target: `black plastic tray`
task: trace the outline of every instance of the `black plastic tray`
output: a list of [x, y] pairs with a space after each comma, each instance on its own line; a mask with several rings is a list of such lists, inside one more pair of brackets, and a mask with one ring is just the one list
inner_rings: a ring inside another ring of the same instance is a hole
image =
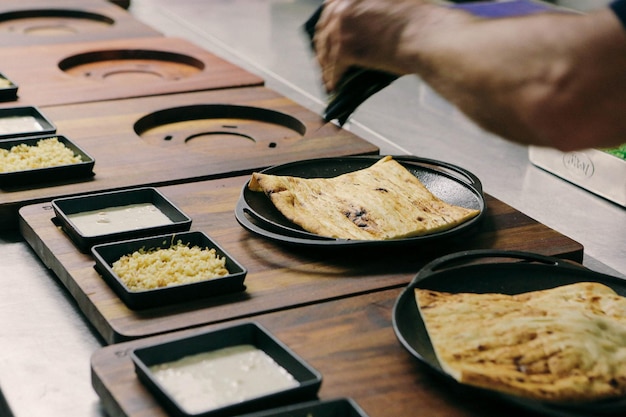
[[55, 137], [66, 147], [72, 150], [74, 154], [81, 157], [81, 162], [71, 164], [25, 170], [0, 173], [0, 187], [20, 186], [30, 184], [35, 184], [44, 185], [51, 182], [64, 181], [70, 179], [81, 179], [87, 177], [93, 176], [93, 169], [96, 161], [80, 147], [64, 136], [58, 135], [46, 135], [26, 138], [12, 139], [0, 141], [0, 148], [9, 150], [14, 146], [22, 144], [29, 146], [35, 146], [41, 140]]
[[8, 81], [10, 85], [4, 87], [0, 86], [0, 102], [15, 101], [17, 98], [18, 86], [10, 79], [6, 76], [0, 72], [0, 79]]
[[248, 322], [171, 341], [133, 350], [131, 356], [138, 377], [151, 391], [157, 400], [175, 417], [185, 417], [189, 416], [154, 377], [149, 368], [151, 366], [176, 360], [191, 355], [243, 344], [250, 344], [263, 351], [287, 371], [298, 381], [298, 385], [292, 388], [212, 410], [191, 415], [198, 417], [211, 417], [234, 416], [303, 401], [314, 400], [322, 382], [322, 375], [310, 366], [280, 341], [255, 322]]
[[48, 119], [34, 106], [25, 106], [21, 107], [0, 108], [0, 121], [5, 118], [16, 117], [33, 117], [40, 128], [39, 129], [35, 128], [31, 129], [17, 131], [3, 132], [0, 128], [0, 140], [19, 137], [37, 136], [42, 135], [52, 134], [56, 132], [56, 126]]
[[[109, 242], [120, 241], [177, 232], [189, 231], [192, 220], [157, 190], [151, 187], [139, 188], [60, 198], [52, 200], [52, 206], [56, 216], [55, 220], [74, 243], [82, 252], [88, 253], [93, 246]], [[92, 236], [86, 236], [74, 225], [68, 216], [79, 213], [140, 203], [151, 203], [172, 220], [170, 224]]]
[[[394, 156], [395, 159], [414, 175], [434, 194], [448, 203], [479, 210], [479, 215], [460, 225], [448, 230], [431, 234], [400, 239], [380, 240], [349, 240], [326, 237], [307, 232], [284, 217], [274, 206], [264, 193], [251, 191], [245, 183], [235, 210], [235, 216], [240, 225], [251, 232], [272, 240], [292, 245], [323, 247], [373, 247], [420, 244], [451, 237], [471, 229], [479, 223], [483, 217], [486, 207], [480, 180], [467, 170], [449, 163], [411, 156]], [[353, 157], [323, 158], [294, 162], [267, 168], [262, 173], [276, 175], [287, 175], [308, 178], [328, 178], [366, 168], [378, 161], [383, 156], [359, 156]]]
[[[134, 309], [141, 309], [153, 307], [159, 307], [191, 300], [245, 290], [244, 282], [247, 270], [221, 247], [204, 233], [199, 231], [186, 232], [156, 236], [98, 245], [92, 247], [91, 251], [95, 260], [95, 268], [129, 308]], [[128, 255], [143, 248], [147, 250], [154, 248], [168, 248], [179, 241], [191, 247], [196, 246], [203, 248], [215, 249], [217, 255], [226, 259], [226, 269], [230, 272], [227, 276], [209, 279], [202, 281], [142, 291], [131, 291], [115, 273], [112, 268], [112, 264], [123, 256]]]
[[[444, 371], [439, 363], [415, 301], [414, 288], [421, 288], [449, 292], [471, 292], [475, 293], [496, 292], [506, 294], [514, 294], [547, 289], [579, 282], [600, 282], [612, 288], [620, 295], [626, 296], [626, 281], [616, 277], [598, 273], [560, 259], [531, 253], [512, 251], [476, 250], [447, 255], [433, 261], [425, 266], [399, 296], [394, 306], [392, 319], [395, 333], [400, 342], [408, 352], [454, 387], [481, 395], [499, 399], [545, 415], [564, 417], [603, 416], [626, 416], [626, 398], [581, 404], [570, 405], [537, 401], [462, 384], [455, 380]], [[497, 262], [473, 263], [478, 260], [485, 261], [498, 259]]]

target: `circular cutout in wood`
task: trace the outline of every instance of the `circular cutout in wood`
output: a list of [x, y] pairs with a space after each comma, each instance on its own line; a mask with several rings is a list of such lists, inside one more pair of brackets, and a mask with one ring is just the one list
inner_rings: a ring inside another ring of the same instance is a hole
[[306, 133], [306, 127], [301, 121], [287, 114], [268, 109], [246, 106], [215, 104], [206, 104], [171, 108], [155, 112], [145, 116], [137, 121], [134, 126], [135, 132], [150, 145], [164, 147], [175, 147], [184, 146], [195, 152], [218, 153], [225, 153], [245, 147], [258, 147], [277, 148], [283, 143], [300, 139]]
[[107, 16], [89, 12], [74, 10], [52, 9], [34, 9], [32, 10], [23, 10], [0, 13], [0, 32], [21, 34], [32, 36], [69, 36], [81, 33], [87, 33], [96, 32], [108, 28], [116, 22]]
[[158, 78], [166, 80], [175, 80], [185, 78], [195, 74], [203, 70], [205, 66], [203, 62], [191, 56], [170, 52], [151, 50], [102, 50], [83, 53], [63, 59], [58, 66], [64, 72], [73, 76], [106, 81], [110, 80], [137, 81]]

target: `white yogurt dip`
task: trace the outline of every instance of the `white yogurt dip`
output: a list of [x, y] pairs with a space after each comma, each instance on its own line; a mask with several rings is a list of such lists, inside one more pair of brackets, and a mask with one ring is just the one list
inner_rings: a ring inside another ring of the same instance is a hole
[[172, 224], [172, 220], [151, 203], [140, 203], [123, 206], [112, 207], [99, 210], [89, 211], [72, 214], [67, 216], [82, 235], [88, 237], [134, 230], [150, 227]]
[[157, 365], [150, 368], [156, 378], [164, 388], [180, 405], [188, 413], [198, 413], [241, 402], [275, 392], [297, 386], [298, 383], [292, 375], [261, 350], [251, 345], [238, 345], [200, 354], [188, 356], [176, 361]]
[[12, 116], [8, 117], [0, 117], [0, 134], [8, 134], [26, 132], [32, 132], [43, 131], [43, 127], [35, 117], [31, 116]]

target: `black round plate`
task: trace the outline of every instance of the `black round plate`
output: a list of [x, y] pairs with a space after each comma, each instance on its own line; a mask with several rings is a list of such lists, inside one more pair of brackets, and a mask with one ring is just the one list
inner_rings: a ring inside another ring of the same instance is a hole
[[[392, 317], [394, 330], [399, 341], [408, 352], [450, 383], [460, 387], [498, 397], [506, 401], [546, 415], [564, 417], [603, 416], [626, 416], [626, 398], [571, 405], [557, 403], [541, 402], [460, 384], [444, 371], [438, 361], [415, 300], [414, 289], [420, 288], [457, 293], [463, 292], [476, 293], [496, 292], [506, 294], [514, 294], [547, 289], [579, 282], [600, 282], [612, 288], [620, 295], [626, 296], [626, 281], [619, 278], [594, 272], [559, 259], [525, 252], [496, 251], [492, 250], [475, 250], [448, 255], [435, 260], [425, 266], [399, 296], [395, 303]], [[511, 258], [504, 261], [468, 264], [472, 261], [491, 258]]]
[[[311, 246], [387, 246], [416, 244], [449, 237], [468, 230], [480, 222], [485, 212], [486, 207], [481, 184], [478, 178], [465, 169], [444, 162], [410, 156], [393, 156], [399, 162], [414, 175], [435, 195], [448, 203], [479, 210], [479, 215], [460, 225], [448, 230], [427, 235], [393, 240], [351, 240], [330, 238], [307, 232], [284, 217], [274, 206], [264, 193], [249, 191], [247, 182], [244, 186], [235, 211], [236, 219], [245, 229], [269, 239], [289, 244]], [[295, 162], [274, 166], [260, 172], [267, 174], [293, 176], [305, 178], [329, 178], [369, 167], [383, 156], [370, 156], [344, 157], [315, 159]]]

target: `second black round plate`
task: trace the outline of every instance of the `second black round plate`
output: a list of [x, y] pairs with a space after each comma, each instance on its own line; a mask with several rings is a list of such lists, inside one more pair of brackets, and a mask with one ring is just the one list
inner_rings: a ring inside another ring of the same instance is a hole
[[402, 292], [395, 303], [392, 317], [394, 331], [401, 345], [414, 357], [456, 388], [502, 400], [545, 415], [556, 417], [582, 417], [591, 416], [614, 417], [626, 415], [626, 397], [580, 404], [569, 404], [538, 401], [471, 386], [459, 383], [444, 371], [438, 360], [416, 303], [414, 289], [418, 288], [455, 293], [491, 293], [516, 294], [547, 289], [579, 282], [599, 282], [610, 287], [621, 296], [626, 296], [626, 281], [617, 277], [598, 273], [557, 258], [524, 252], [488, 250], [474, 250], [446, 255], [433, 261], [422, 268], [412, 281]]

